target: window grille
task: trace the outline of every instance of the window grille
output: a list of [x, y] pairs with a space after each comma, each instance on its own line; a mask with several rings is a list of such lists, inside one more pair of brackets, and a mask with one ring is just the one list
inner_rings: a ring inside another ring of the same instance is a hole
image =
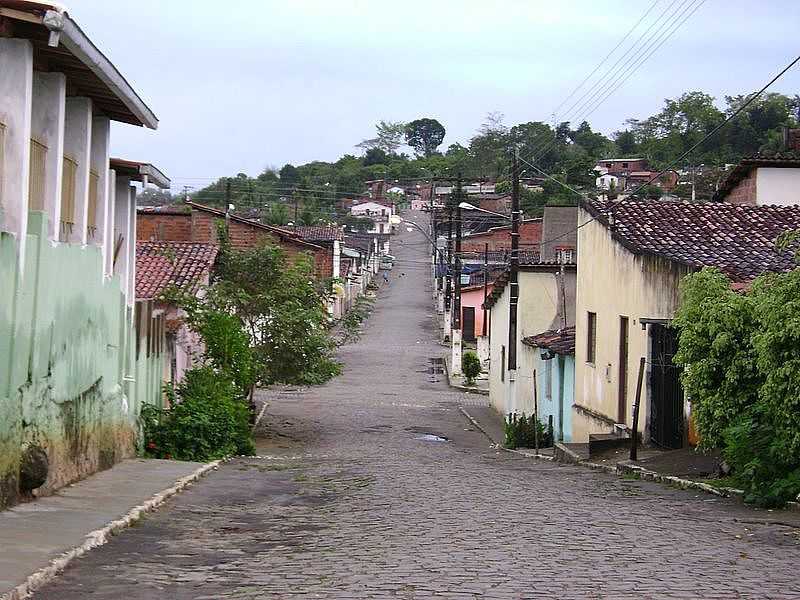
[[595, 363], [596, 357], [596, 313], [592, 312], [588, 312], [587, 317], [587, 362], [591, 363]]
[[90, 238], [95, 236], [97, 229], [97, 216], [99, 185], [99, 174], [92, 170], [89, 175], [89, 190], [88, 203], [87, 226], [87, 233]]
[[47, 147], [34, 139], [30, 139], [30, 146], [29, 190], [28, 205], [30, 211], [43, 211], [45, 202], [45, 186], [46, 164]]
[[78, 163], [65, 155], [62, 162], [63, 167], [62, 172], [61, 207], [61, 216], [60, 214], [62, 241], [66, 241], [68, 235], [71, 234], [75, 223], [75, 206], [76, 182]]

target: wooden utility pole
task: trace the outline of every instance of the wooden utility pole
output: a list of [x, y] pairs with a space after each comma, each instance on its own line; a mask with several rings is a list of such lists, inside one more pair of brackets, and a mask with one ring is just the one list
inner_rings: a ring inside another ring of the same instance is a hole
[[640, 360], [637, 385], [635, 400], [633, 410], [632, 434], [631, 439], [630, 460], [637, 461], [638, 434], [638, 420], [644, 372], [646, 363], [645, 357], [641, 357]]
[[230, 215], [231, 197], [231, 188], [230, 179], [226, 177], [225, 186], [225, 213], [226, 227], [226, 231], [229, 232]]
[[447, 216], [448, 220], [447, 229], [447, 243], [446, 247], [447, 251], [447, 267], [445, 283], [445, 312], [449, 312], [451, 308], [452, 274], [452, 266], [453, 260], [452, 245], [453, 223], [453, 203], [448, 198], [447, 207]]

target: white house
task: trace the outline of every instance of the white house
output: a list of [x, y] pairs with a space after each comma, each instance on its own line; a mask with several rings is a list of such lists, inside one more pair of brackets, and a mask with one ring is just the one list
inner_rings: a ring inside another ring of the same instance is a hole
[[391, 233], [391, 227], [390, 218], [392, 214], [392, 207], [374, 202], [365, 202], [353, 206], [350, 211], [352, 216], [371, 219], [374, 223], [373, 227], [367, 232], [372, 233], [386, 234]]

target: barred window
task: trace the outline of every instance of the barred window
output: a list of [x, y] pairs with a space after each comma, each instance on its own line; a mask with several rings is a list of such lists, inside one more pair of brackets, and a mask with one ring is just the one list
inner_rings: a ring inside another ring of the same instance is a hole
[[595, 363], [596, 357], [596, 313], [592, 312], [587, 312], [587, 362], [591, 363]]
[[45, 195], [46, 158], [48, 147], [31, 138], [30, 143], [30, 155], [28, 209], [32, 211], [44, 211]]

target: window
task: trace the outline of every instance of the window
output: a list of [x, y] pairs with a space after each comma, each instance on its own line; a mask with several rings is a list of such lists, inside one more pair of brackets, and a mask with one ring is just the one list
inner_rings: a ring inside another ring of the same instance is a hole
[[561, 248], [556, 248], [556, 259], [558, 263], [562, 264], [571, 264], [575, 262], [575, 249], [568, 247], [563, 247]]
[[76, 190], [77, 162], [64, 155], [63, 160], [62, 189], [61, 192], [61, 225], [62, 241], [66, 240], [68, 235], [72, 233], [72, 230], [75, 223], [75, 200]]
[[99, 185], [99, 175], [94, 171], [90, 171], [89, 180], [89, 193], [88, 202], [87, 225], [87, 231], [88, 237], [94, 237], [97, 227], [97, 212]]
[[6, 129], [4, 124], [0, 122], [0, 209], [2, 209], [3, 191], [3, 183], [4, 159], [5, 133]]
[[629, 164], [627, 162], [623, 162], [621, 166], [623, 168], [628, 168]]
[[587, 362], [591, 363], [595, 363], [596, 357], [596, 313], [592, 312], [587, 312]]
[[502, 383], [505, 379], [505, 367], [506, 363], [505, 358], [505, 345], [501, 346], [501, 366], [500, 364], [501, 372], [501, 381]]
[[45, 198], [45, 175], [47, 147], [31, 138], [30, 143], [29, 191], [28, 202], [28, 209], [32, 211], [43, 211]]

